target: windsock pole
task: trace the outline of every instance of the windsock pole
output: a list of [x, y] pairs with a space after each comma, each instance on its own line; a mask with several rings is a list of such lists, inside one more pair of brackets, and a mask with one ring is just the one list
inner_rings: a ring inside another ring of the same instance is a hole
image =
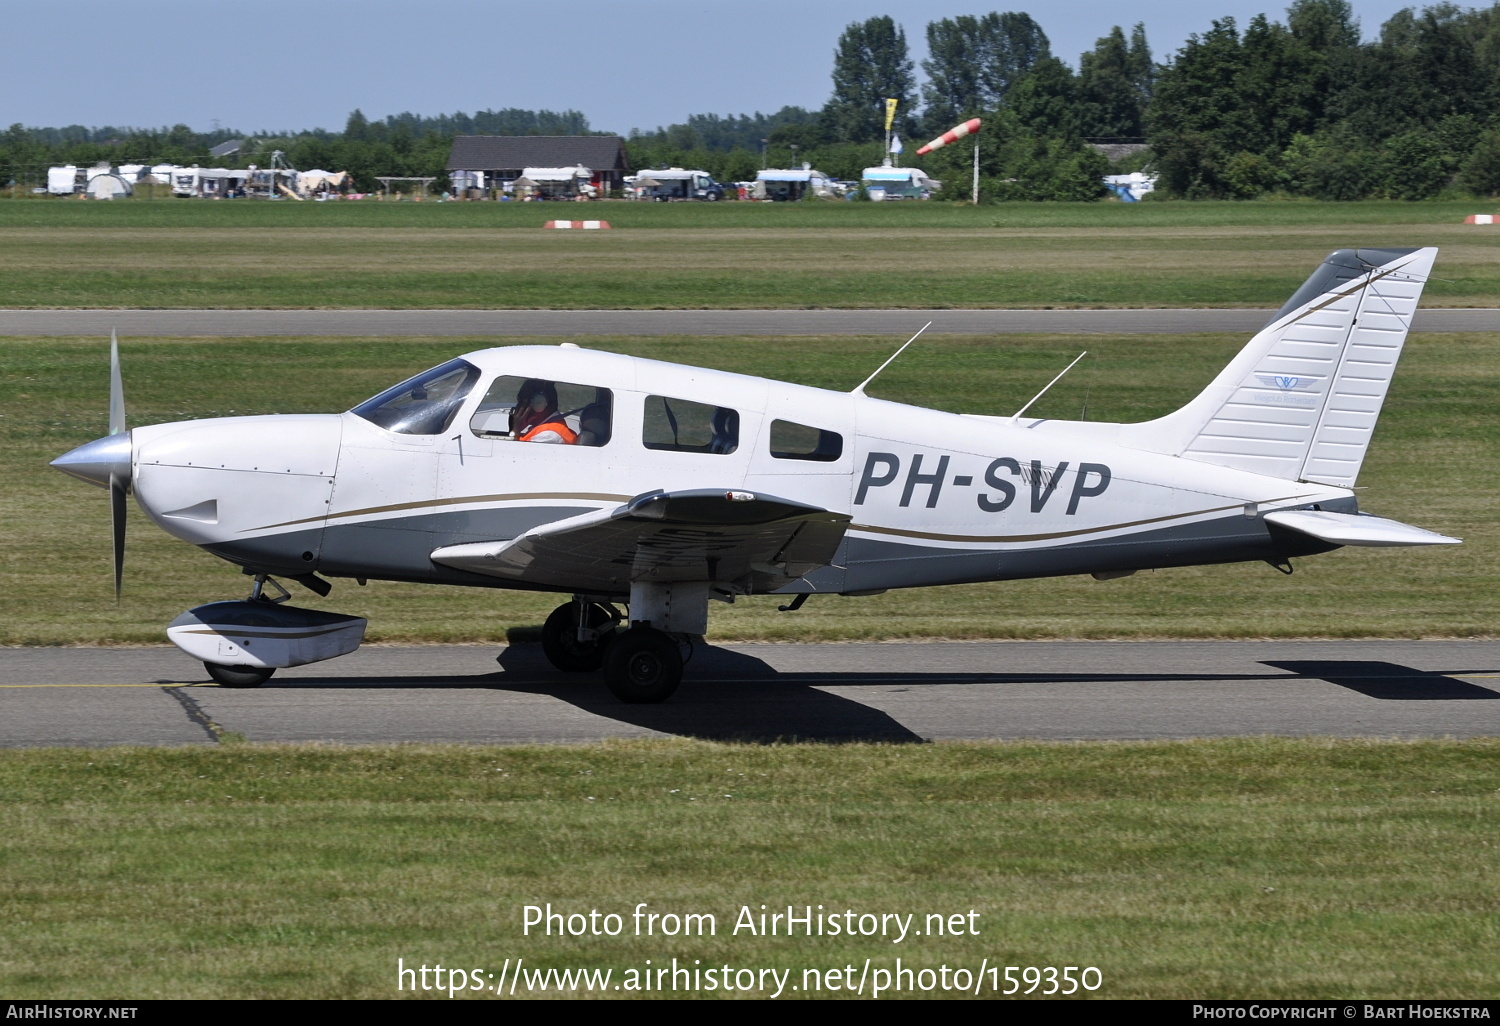
[[972, 204], [977, 206], [979, 202], [979, 147], [977, 137], [976, 139], [973, 154]]
[[[959, 125], [933, 140], [918, 150], [917, 155], [922, 155], [945, 146], [978, 131], [981, 126], [981, 118], [973, 118]], [[973, 185], [972, 190], [973, 204], [977, 206], [979, 198], [978, 172], [979, 164], [979, 147], [977, 137], [975, 141], [973, 164]]]

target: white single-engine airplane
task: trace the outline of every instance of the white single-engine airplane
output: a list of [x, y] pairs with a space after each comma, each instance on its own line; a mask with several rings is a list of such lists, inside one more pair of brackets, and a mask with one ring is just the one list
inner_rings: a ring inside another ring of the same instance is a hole
[[1353, 488], [1436, 249], [1347, 249], [1333, 253], [1200, 395], [1167, 417], [1130, 425], [950, 414], [873, 399], [860, 386], [846, 393], [560, 345], [498, 348], [466, 354], [401, 383], [344, 413], [210, 419], [125, 429], [117, 350], [112, 357], [110, 434], [54, 460], [53, 467], [111, 490], [118, 594], [127, 491], [160, 528], [240, 566], [255, 579], [250, 599], [199, 606], [173, 621], [168, 635], [225, 686], [258, 686], [276, 669], [351, 652], [362, 639], [365, 620], [279, 604], [288, 595], [270, 576], [288, 577], [325, 596], [329, 576], [550, 591], [573, 596], [549, 615], [542, 636], [547, 658], [562, 671], [603, 671], [610, 690], [626, 703], [665, 700], [682, 677], [681, 642], [706, 633], [709, 600], [768, 593], [790, 596], [793, 610], [814, 594], [864, 595], [897, 588], [1080, 574], [1106, 579], [1149, 568], [1265, 560], [1289, 572], [1288, 559], [1341, 547], [1450, 544], [1458, 540], [1359, 512]]

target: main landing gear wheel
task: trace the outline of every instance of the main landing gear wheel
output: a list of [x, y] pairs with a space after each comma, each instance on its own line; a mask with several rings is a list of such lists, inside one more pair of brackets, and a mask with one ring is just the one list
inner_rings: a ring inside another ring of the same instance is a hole
[[[542, 648], [547, 659], [557, 669], [566, 672], [590, 672], [598, 670], [603, 663], [610, 635], [602, 634], [590, 641], [580, 641], [577, 636], [579, 603], [571, 602], [558, 607], [549, 615], [542, 628]], [[596, 603], [583, 604], [585, 627], [600, 631], [612, 622], [612, 618], [607, 610]]]
[[210, 677], [221, 686], [237, 688], [249, 688], [258, 687], [273, 675], [275, 669], [241, 665], [233, 666], [205, 662], [204, 666]]
[[633, 627], [611, 641], [604, 656], [604, 673], [606, 684], [613, 695], [625, 703], [642, 704], [663, 702], [674, 693], [682, 677], [683, 663], [678, 644], [665, 634], [650, 627]]

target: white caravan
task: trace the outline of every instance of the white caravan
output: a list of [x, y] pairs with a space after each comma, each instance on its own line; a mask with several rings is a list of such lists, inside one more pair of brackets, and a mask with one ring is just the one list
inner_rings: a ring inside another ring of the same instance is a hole
[[[724, 198], [725, 187], [715, 181], [706, 171], [680, 168], [667, 168], [640, 172], [635, 179], [642, 198], [661, 201], [684, 200], [718, 201]], [[641, 188], [639, 184], [642, 180], [652, 183]]]
[[928, 177], [920, 168], [884, 166], [864, 168], [861, 183], [869, 199], [876, 201], [908, 199], [927, 199], [941, 188], [941, 183]]
[[837, 195], [833, 181], [823, 172], [812, 169], [767, 169], [758, 172], [752, 191], [752, 198], [760, 200], [783, 201], [799, 201], [810, 195], [821, 198], [831, 198]]
[[74, 165], [50, 166], [47, 175], [47, 192], [51, 195], [71, 195], [83, 192], [86, 187], [86, 175], [84, 170]]

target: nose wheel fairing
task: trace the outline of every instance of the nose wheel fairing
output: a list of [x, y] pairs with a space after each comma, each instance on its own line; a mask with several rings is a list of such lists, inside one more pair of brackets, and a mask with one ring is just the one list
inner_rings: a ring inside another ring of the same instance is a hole
[[178, 616], [167, 628], [168, 638], [187, 654], [206, 663], [236, 667], [281, 668], [326, 660], [353, 652], [361, 644], [367, 624], [365, 618], [289, 606], [261, 599], [217, 602], [199, 606]]

